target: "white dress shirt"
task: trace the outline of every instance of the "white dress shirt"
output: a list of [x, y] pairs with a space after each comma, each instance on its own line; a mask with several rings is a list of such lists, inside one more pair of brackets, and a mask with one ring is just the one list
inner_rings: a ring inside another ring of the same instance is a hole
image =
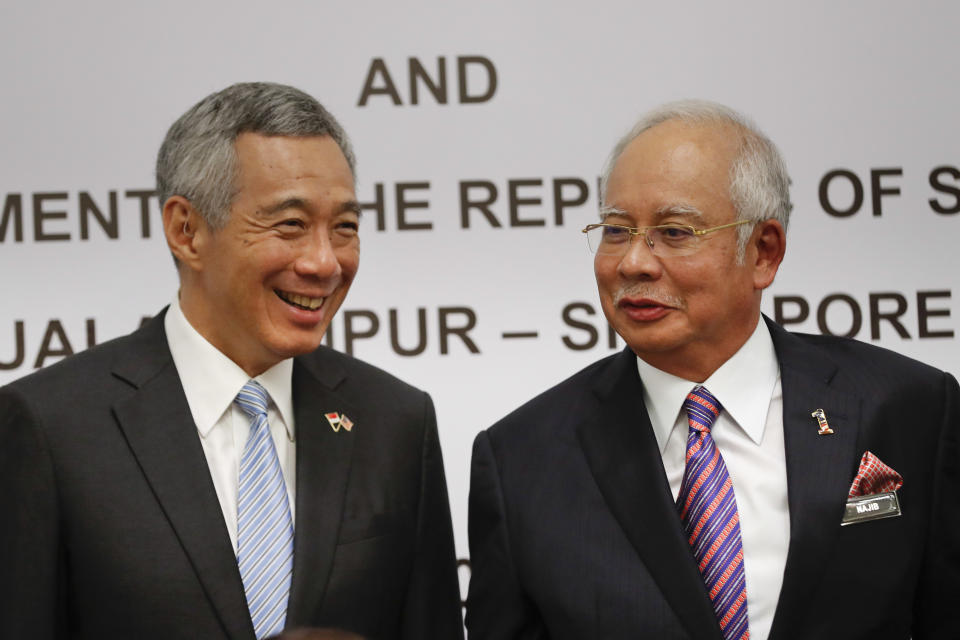
[[[178, 299], [173, 299], [164, 319], [168, 344], [200, 439], [233, 548], [237, 551], [237, 502], [239, 479], [239, 462], [250, 430], [251, 420], [233, 401], [250, 378], [240, 367], [207, 341], [188, 321], [179, 306]], [[285, 481], [292, 518], [295, 514], [295, 430], [292, 400], [292, 359], [286, 359], [254, 378], [269, 392], [268, 421]]]
[[[767, 325], [758, 318], [757, 327], [746, 343], [702, 384], [722, 405], [722, 411], [711, 429], [711, 434], [724, 460], [733, 484], [739, 515], [744, 559], [749, 627], [752, 640], [764, 640], [768, 637], [782, 584], [790, 533], [779, 365]], [[688, 422], [682, 406], [687, 395], [697, 384], [658, 370], [638, 358], [638, 367], [644, 388], [644, 399], [674, 499], [679, 493], [684, 473]]]

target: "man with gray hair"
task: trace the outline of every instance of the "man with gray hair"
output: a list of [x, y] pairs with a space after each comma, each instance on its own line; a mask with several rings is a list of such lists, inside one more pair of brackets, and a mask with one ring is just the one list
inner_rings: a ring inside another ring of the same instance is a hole
[[344, 130], [317, 100], [290, 86], [244, 82], [206, 97], [172, 124], [157, 158], [157, 180], [165, 234], [181, 283], [169, 307], [135, 333], [91, 349], [0, 389], [0, 561], [4, 578], [0, 598], [0, 638], [262, 639], [299, 626], [339, 629], [367, 637], [414, 639], [463, 637], [450, 515], [433, 405], [429, 396], [380, 370], [321, 346], [321, 340], [359, 268], [359, 209], [354, 190], [354, 157]]
[[960, 584], [960, 387], [951, 375], [885, 350], [848, 339], [789, 334], [760, 313], [761, 291], [771, 284], [783, 259], [790, 206], [785, 166], [775, 146], [744, 117], [714, 102], [686, 101], [668, 104], [647, 115], [617, 144], [603, 174], [601, 221], [586, 227], [603, 313], [628, 346], [622, 353], [597, 362], [519, 408], [475, 439], [468, 515], [472, 570], [466, 622], [471, 640], [527, 638], [681, 639], [894, 639], [957, 638], [960, 631], [955, 585]]

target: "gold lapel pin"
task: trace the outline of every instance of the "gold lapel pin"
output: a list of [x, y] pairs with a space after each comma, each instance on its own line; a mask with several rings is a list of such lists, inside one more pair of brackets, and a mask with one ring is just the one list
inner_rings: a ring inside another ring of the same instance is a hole
[[822, 409], [818, 408], [817, 410], [811, 413], [811, 417], [815, 418], [819, 425], [818, 435], [834, 434], [833, 430], [829, 425], [825, 413]]

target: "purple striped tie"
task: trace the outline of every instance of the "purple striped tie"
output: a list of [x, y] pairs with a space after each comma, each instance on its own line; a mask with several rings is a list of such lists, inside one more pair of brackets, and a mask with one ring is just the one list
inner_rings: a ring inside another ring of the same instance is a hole
[[710, 428], [722, 409], [720, 403], [703, 387], [697, 387], [687, 397], [683, 406], [688, 415], [689, 431], [686, 453], [686, 465], [677, 505], [685, 532], [702, 576], [725, 640], [747, 640], [749, 636], [745, 576], [738, 511], [732, 483], [724, 462], [710, 434]]

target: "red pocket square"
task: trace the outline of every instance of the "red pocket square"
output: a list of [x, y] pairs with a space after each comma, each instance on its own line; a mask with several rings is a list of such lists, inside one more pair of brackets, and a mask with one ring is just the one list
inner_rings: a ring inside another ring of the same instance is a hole
[[853, 498], [859, 496], [895, 491], [903, 485], [903, 477], [893, 469], [885, 464], [870, 451], [866, 451], [861, 459], [858, 471], [849, 490], [848, 498]]

